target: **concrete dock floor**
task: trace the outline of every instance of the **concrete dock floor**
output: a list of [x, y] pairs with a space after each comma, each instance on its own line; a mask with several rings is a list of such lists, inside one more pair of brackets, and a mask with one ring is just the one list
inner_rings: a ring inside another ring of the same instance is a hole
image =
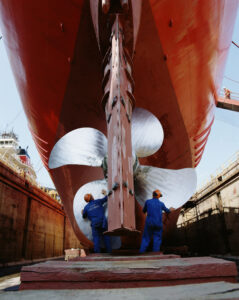
[[72, 289], [54, 290], [26, 290], [20, 291], [18, 290], [20, 283], [20, 276], [19, 272], [14, 274], [0, 277], [0, 300], [14, 300], [47, 299], [54, 300], [72, 298], [75, 300], [84, 300], [88, 299], [107, 300], [109, 299], [116, 300], [122, 299], [127, 300], [133, 300], [158, 299], [162, 300], [171, 299], [192, 299], [196, 300], [205, 299], [239, 299], [239, 283], [231, 283], [222, 281], [218, 282], [214, 282], [191, 284], [184, 284], [173, 286], [152, 287], [119, 289], [87, 289], [81, 290], [77, 289], [71, 290]]
[[157, 299], [163, 300], [182, 299], [186, 300], [191, 299], [197, 300], [202, 299], [239, 299], [239, 285], [237, 282], [236, 284], [224, 282], [215, 282], [211, 283], [192, 284], [167, 287], [139, 288], [118, 289], [74, 290], [30, 290], [11, 292], [0, 292], [0, 300], [27, 300], [38, 299], [59, 300], [63, 299], [86, 300], [92, 299], [103, 300], [134, 300], [132, 299], [143, 300], [149, 299], [152, 300]]

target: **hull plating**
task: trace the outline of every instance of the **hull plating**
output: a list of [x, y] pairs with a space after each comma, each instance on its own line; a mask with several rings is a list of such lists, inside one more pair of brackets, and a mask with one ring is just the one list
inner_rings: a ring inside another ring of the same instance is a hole
[[[178, 1], [163, 1], [143, 0], [142, 11], [137, 40], [135, 45], [134, 64], [135, 92], [136, 106], [149, 110], [159, 119], [164, 130], [164, 142], [159, 151], [149, 157], [139, 159], [142, 165], [173, 169], [196, 167], [202, 156], [213, 121], [217, 94], [222, 79], [227, 53], [230, 45], [233, 27], [237, 9], [237, 1]], [[57, 2], [47, 1], [0, 0], [0, 22], [9, 56], [25, 111], [29, 121], [29, 127], [45, 166], [48, 167], [48, 162], [51, 151], [58, 140], [70, 131], [83, 127], [93, 127], [106, 135], [106, 122], [100, 101], [102, 93], [101, 88], [102, 73], [101, 68], [102, 58], [98, 47], [90, 12], [89, 1], [78, 0], [70, 1], [62, 0]], [[50, 173], [64, 203], [65, 209], [80, 240], [87, 245], [92, 245], [78, 228], [73, 211], [73, 200], [79, 188], [89, 182], [103, 178], [102, 169], [90, 167], [71, 165], [51, 170]], [[142, 227], [143, 219], [139, 205], [136, 204], [137, 228]]]

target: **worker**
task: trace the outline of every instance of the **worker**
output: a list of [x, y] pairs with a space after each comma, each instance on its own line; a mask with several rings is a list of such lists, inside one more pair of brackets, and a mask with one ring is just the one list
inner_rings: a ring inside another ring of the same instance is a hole
[[165, 211], [167, 214], [170, 213], [170, 209], [166, 208], [165, 204], [158, 199], [163, 196], [159, 190], [155, 190], [153, 193], [153, 198], [149, 200], [146, 201], [143, 210], [144, 213], [147, 213], [143, 235], [140, 249], [140, 253], [144, 253], [147, 249], [149, 245], [152, 236], [153, 234], [153, 252], [159, 252], [162, 241], [163, 224], [162, 219], [162, 211]]
[[93, 196], [90, 194], [85, 194], [84, 199], [88, 204], [84, 207], [84, 209], [82, 213], [83, 218], [88, 218], [91, 222], [92, 231], [94, 247], [94, 252], [96, 253], [100, 253], [100, 243], [102, 236], [104, 241], [107, 252], [110, 253], [112, 252], [111, 245], [110, 237], [106, 235], [103, 235], [103, 232], [106, 231], [108, 226], [106, 217], [105, 216], [104, 203], [106, 203], [108, 198], [108, 197], [105, 190], [102, 190], [102, 194], [106, 196], [102, 199], [98, 199], [94, 200]]
[[227, 99], [231, 99], [231, 91], [228, 89], [224, 87], [223, 89], [224, 91], [224, 97]]

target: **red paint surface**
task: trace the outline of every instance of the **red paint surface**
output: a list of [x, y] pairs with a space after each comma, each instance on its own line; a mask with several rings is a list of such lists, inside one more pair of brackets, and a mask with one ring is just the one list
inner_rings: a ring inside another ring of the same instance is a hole
[[31, 163], [29, 158], [25, 155], [21, 155], [19, 156], [21, 161], [25, 164], [29, 166], [31, 166]]
[[[132, 93], [133, 88], [127, 76], [126, 71], [128, 62], [124, 61], [125, 53], [125, 49], [123, 48], [124, 30], [123, 22], [117, 14], [112, 30], [112, 39], [111, 58], [105, 68], [111, 70], [109, 78], [109, 83], [106, 85], [105, 94], [109, 88], [109, 95], [105, 107], [107, 122], [108, 150], [108, 190], [112, 191], [108, 201], [108, 232], [114, 233], [119, 231], [124, 232], [131, 232], [135, 229], [135, 207], [133, 169], [132, 145], [131, 140], [131, 129], [132, 107], [132, 102], [126, 92]], [[114, 184], [118, 184], [117, 190], [113, 190]], [[123, 99], [125, 105], [122, 104], [121, 99]]]
[[171, 286], [189, 284], [213, 282], [221, 281], [235, 283], [238, 281], [233, 277], [222, 277], [218, 278], [213, 276], [212, 278], [202, 279], [185, 279], [181, 280], [159, 281], [145, 281], [137, 282], [139, 281], [119, 282], [104, 282], [104, 287], [102, 287], [102, 282], [49, 282], [25, 282], [20, 284], [20, 290], [47, 289], [100, 289], [105, 288], [103, 289], [122, 288], [133, 288], [152, 287], [167, 286]]
[[[237, 8], [237, 0], [227, 1], [206, 0], [196, 1], [169, 1], [144, 0], [142, 6], [142, 11], [137, 40], [135, 45], [134, 66], [135, 90], [136, 106], [142, 107], [154, 113], [160, 120], [164, 128], [165, 138], [162, 148], [153, 156], [140, 160], [144, 164], [169, 168], [195, 167], [202, 157], [195, 156], [195, 145], [202, 142], [201, 134], [213, 120], [215, 101], [221, 82], [227, 54], [230, 44]], [[46, 166], [52, 148], [59, 138], [71, 130], [82, 127], [93, 127], [106, 133], [106, 125], [103, 111], [100, 104], [101, 86], [101, 58], [90, 14], [89, 1], [77, 0], [44, 1], [18, 0], [0, 0], [0, 23], [8, 53], [32, 134], [43, 161]], [[78, 237], [89, 245], [92, 245], [79, 231], [74, 218], [72, 207], [74, 197], [79, 187], [90, 181], [103, 178], [101, 169], [79, 166], [67, 166], [50, 171], [51, 175], [63, 201], [66, 212]], [[138, 227], [142, 227], [143, 219], [137, 209]]]

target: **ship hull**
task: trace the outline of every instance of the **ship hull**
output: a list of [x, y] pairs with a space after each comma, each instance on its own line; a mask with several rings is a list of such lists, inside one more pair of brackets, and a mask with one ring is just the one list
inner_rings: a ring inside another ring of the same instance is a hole
[[[149, 157], [141, 159], [140, 163], [157, 167], [173, 169], [196, 167], [201, 159], [213, 121], [217, 95], [221, 82], [227, 54], [230, 44], [237, 8], [237, 1], [181, 1], [176, 4], [172, 1], [162, 1], [144, 0], [142, 4], [140, 24], [133, 58], [134, 70], [136, 106], [149, 110], [160, 120], [164, 130], [164, 142], [160, 150]], [[101, 105], [102, 57], [98, 46], [91, 15], [89, 1], [78, 0], [72, 1], [36, 1], [0, 0], [1, 26], [9, 56], [31, 132], [42, 160], [47, 168], [51, 151], [57, 141], [68, 132], [81, 127], [92, 127], [106, 134], [107, 130], [104, 112]], [[82, 185], [94, 180], [103, 179], [103, 173], [100, 168], [72, 165], [68, 165], [49, 171], [63, 202], [67, 214], [79, 239], [87, 246], [93, 245], [82, 233], [76, 223], [73, 210], [73, 202], [75, 194]], [[137, 228], [141, 229], [144, 219], [140, 206], [136, 205]]]

